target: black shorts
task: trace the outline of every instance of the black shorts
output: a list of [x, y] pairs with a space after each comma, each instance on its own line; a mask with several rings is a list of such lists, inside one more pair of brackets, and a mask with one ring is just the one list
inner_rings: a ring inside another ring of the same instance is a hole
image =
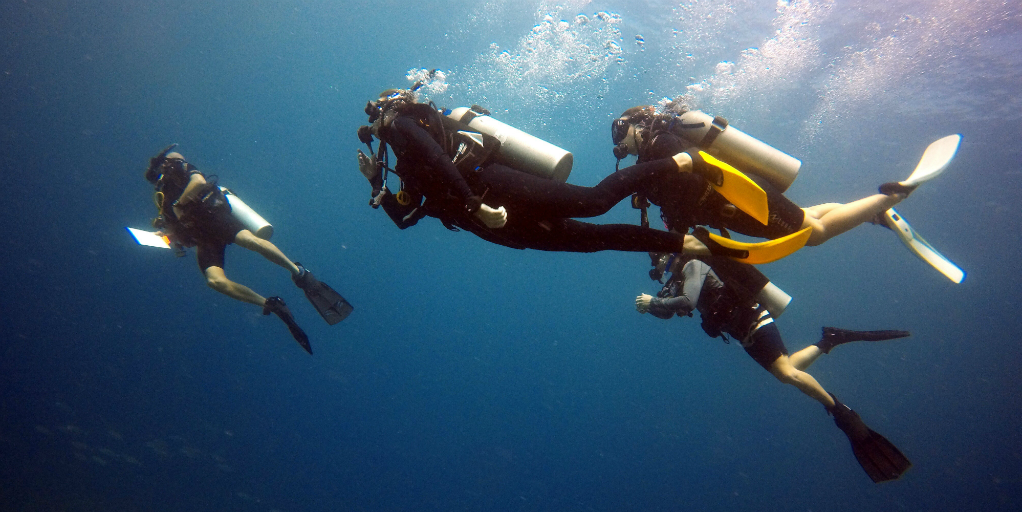
[[772, 364], [780, 357], [784, 355], [789, 355], [788, 351], [785, 346], [780, 333], [773, 320], [772, 322], [758, 329], [750, 338], [749, 345], [745, 347], [746, 352], [759, 364], [770, 372]]
[[203, 212], [196, 216], [195, 222], [195, 238], [197, 242], [197, 261], [201, 271], [205, 273], [206, 269], [212, 266], [224, 268], [225, 262], [225, 251], [227, 246], [233, 243], [238, 233], [246, 228], [231, 214], [230, 210], [225, 208], [212, 212]]
[[749, 236], [768, 239], [776, 239], [799, 231], [803, 223], [805, 212], [764, 179], [756, 176], [748, 176], [766, 192], [769, 213], [768, 224], [763, 224], [726, 202], [724, 198], [716, 193], [707, 197], [701, 213], [704, 217], [700, 223], [715, 227], [722, 227]]

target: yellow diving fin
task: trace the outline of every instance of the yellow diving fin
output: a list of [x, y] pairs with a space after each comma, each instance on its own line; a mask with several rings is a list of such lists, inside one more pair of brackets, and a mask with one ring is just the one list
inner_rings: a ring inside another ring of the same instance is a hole
[[703, 176], [714, 188], [722, 196], [738, 208], [766, 226], [769, 214], [766, 194], [764, 190], [739, 170], [703, 151], [698, 151], [699, 157], [707, 165], [703, 166], [694, 161], [694, 170]]
[[702, 229], [695, 230], [694, 235], [710, 249], [713, 255], [717, 253], [747, 264], [760, 264], [769, 263], [786, 257], [802, 248], [807, 242], [811, 234], [812, 228], [808, 227], [795, 233], [776, 239], [755, 243], [745, 243], [726, 238], [710, 233]]

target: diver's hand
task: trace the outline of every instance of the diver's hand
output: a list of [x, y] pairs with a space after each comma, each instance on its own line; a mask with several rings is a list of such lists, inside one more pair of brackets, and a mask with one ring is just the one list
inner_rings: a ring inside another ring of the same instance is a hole
[[492, 208], [485, 204], [481, 204], [479, 208], [474, 214], [477, 218], [483, 222], [486, 227], [494, 229], [503, 227], [507, 221], [507, 214], [506, 210], [503, 206], [496, 209]]
[[380, 174], [380, 170], [378, 167], [376, 159], [373, 155], [367, 156], [359, 149], [357, 155], [358, 163], [360, 172], [372, 183]]
[[648, 294], [640, 294], [636, 299], [636, 309], [639, 313], [644, 314], [650, 311], [650, 305], [653, 297]]
[[693, 235], [685, 235], [683, 245], [682, 252], [694, 256], [708, 256], [712, 254], [710, 250], [706, 245]]
[[691, 156], [686, 152], [682, 152], [677, 154], [672, 157], [676, 163], [678, 168], [678, 172], [683, 173], [688, 173], [693, 171], [693, 160]]
[[685, 152], [676, 154], [672, 158], [676, 163], [680, 173], [695, 173], [701, 176], [706, 180], [718, 186], [722, 186], [723, 182], [723, 171], [719, 168], [706, 162], [700, 151], [694, 147]]

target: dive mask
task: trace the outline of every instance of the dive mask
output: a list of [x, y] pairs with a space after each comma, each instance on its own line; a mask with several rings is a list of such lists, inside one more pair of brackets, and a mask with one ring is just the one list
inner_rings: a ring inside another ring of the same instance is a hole
[[147, 181], [155, 184], [159, 179], [162, 174], [161, 169], [164, 164], [167, 160], [166, 156], [179, 145], [175, 143], [168, 146], [155, 156], [150, 159], [150, 163], [145, 174]]
[[626, 118], [619, 118], [613, 121], [611, 131], [613, 144], [618, 144], [622, 142], [628, 134], [630, 123]]

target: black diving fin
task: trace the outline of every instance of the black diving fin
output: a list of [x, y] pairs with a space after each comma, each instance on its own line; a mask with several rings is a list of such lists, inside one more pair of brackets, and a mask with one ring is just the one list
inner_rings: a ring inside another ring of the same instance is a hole
[[334, 325], [345, 319], [355, 308], [342, 296], [328, 285], [318, 280], [306, 269], [300, 263], [296, 263], [300, 270], [300, 274], [293, 276], [293, 280], [297, 286], [303, 290], [308, 300], [329, 325]]
[[309, 354], [313, 354], [308, 337], [295, 321], [284, 301], [279, 297], [270, 297], [266, 299], [263, 310], [263, 315], [268, 315], [272, 313], [279, 317], [286, 325], [294, 338]]
[[883, 341], [907, 337], [911, 335], [909, 331], [895, 330], [855, 331], [826, 326], [822, 328], [822, 338], [819, 342], [814, 344], [820, 349], [822, 353], [827, 354], [837, 345], [858, 341]]
[[848, 438], [855, 456], [861, 466], [874, 483], [878, 483], [898, 479], [912, 464], [902, 452], [884, 437], [866, 426], [857, 413], [830, 394], [835, 402], [835, 406], [827, 411], [834, 417], [836, 424]]

